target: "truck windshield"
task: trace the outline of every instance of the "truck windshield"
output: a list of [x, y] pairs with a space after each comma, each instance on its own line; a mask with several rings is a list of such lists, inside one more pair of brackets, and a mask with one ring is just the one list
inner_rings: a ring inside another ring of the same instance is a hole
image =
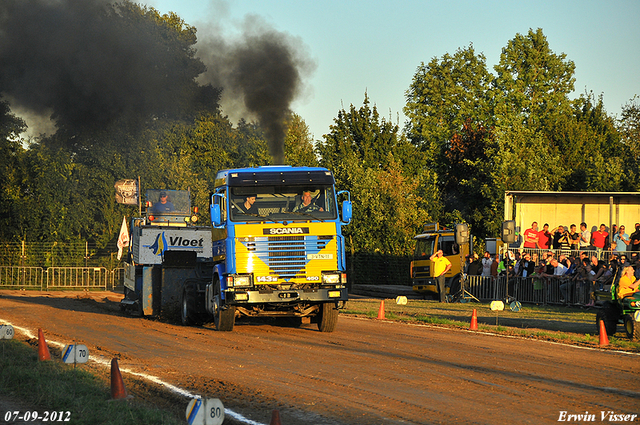
[[151, 214], [155, 216], [186, 216], [190, 215], [191, 206], [190, 203], [190, 195], [189, 191], [181, 190], [154, 190], [146, 190], [146, 199], [150, 204], [148, 211]]
[[273, 221], [288, 220], [292, 221], [299, 220], [303, 221], [313, 219], [323, 220], [337, 218], [334, 191], [332, 185], [302, 186], [284, 186], [242, 187], [231, 187], [229, 205], [231, 221], [260, 221], [266, 219]]
[[434, 253], [435, 239], [435, 237], [416, 238], [416, 245], [414, 253], [414, 260], [427, 259]]

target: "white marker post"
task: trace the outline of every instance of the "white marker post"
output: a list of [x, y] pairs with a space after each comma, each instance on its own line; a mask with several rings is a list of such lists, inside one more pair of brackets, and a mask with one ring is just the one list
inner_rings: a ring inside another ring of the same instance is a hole
[[[14, 330], [12, 326], [10, 325], [0, 325], [0, 340], [8, 339], [12, 339], [14, 335]], [[2, 345], [3, 357], [4, 355], [4, 349], [5, 351], [4, 344]]]
[[186, 409], [186, 417], [188, 425], [221, 425], [224, 420], [224, 407], [221, 401], [215, 398], [207, 399], [196, 398], [191, 400]]
[[498, 317], [499, 311], [503, 311], [505, 306], [503, 301], [492, 301], [490, 304], [490, 306], [491, 310], [496, 311], [496, 327], [498, 324]]
[[88, 348], [84, 345], [70, 344], [65, 346], [65, 347], [61, 354], [63, 362], [67, 364], [71, 364], [84, 363], [88, 362], [89, 355]]
[[0, 339], [13, 339], [14, 334], [14, 330], [12, 326], [10, 325], [0, 325]]

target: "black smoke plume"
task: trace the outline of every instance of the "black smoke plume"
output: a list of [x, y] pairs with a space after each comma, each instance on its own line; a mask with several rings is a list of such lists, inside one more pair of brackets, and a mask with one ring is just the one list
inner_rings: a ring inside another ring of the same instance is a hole
[[77, 130], [100, 127], [128, 117], [153, 117], [176, 116], [200, 103], [209, 101], [217, 109], [220, 91], [210, 86], [220, 88], [226, 97], [237, 96], [237, 103], [258, 120], [266, 134], [275, 163], [282, 163], [286, 120], [292, 100], [299, 94], [303, 72], [310, 69], [303, 52], [291, 37], [261, 25], [252, 26], [237, 42], [229, 42], [214, 34], [200, 40], [194, 51], [195, 29], [193, 39], [180, 42], [164, 40], [170, 32], [151, 20], [140, 19], [138, 6], [126, 1], [115, 3], [105, 0], [0, 0], [0, 92], [16, 109], [33, 115], [50, 116], [58, 128]]
[[201, 80], [217, 87], [223, 87], [223, 102], [233, 115], [249, 114], [258, 120], [267, 138], [271, 154], [276, 164], [284, 164], [284, 140], [286, 133], [286, 120], [290, 113], [290, 104], [300, 94], [303, 87], [302, 80], [305, 75], [313, 71], [315, 64], [308, 56], [301, 41], [269, 27], [257, 17], [251, 15], [245, 19], [242, 35], [232, 41], [211, 35], [198, 43], [198, 54], [207, 65], [207, 70]]

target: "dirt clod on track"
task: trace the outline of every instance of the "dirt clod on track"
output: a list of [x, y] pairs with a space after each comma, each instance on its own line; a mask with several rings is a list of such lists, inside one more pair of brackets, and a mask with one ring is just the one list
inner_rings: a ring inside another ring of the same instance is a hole
[[[210, 327], [184, 327], [170, 323], [123, 315], [117, 305], [122, 295], [102, 292], [59, 292], [0, 291], [0, 323], [7, 322], [33, 331], [42, 328], [49, 340], [67, 343], [74, 341], [87, 345], [91, 354], [109, 359], [118, 356], [120, 368], [154, 376], [194, 394], [221, 399], [225, 407], [258, 423], [268, 424], [273, 410], [279, 409], [282, 424], [418, 424], [441, 423], [556, 423], [562, 413], [575, 414], [594, 413], [600, 421], [600, 412], [639, 414], [637, 383], [638, 359], [637, 355], [594, 349], [587, 349], [522, 339], [497, 337], [480, 333], [341, 316], [335, 333], [320, 333], [315, 325], [283, 327], [266, 320], [238, 321], [233, 332], [217, 332]], [[140, 381], [124, 371], [123, 378], [129, 392], [156, 405], [184, 412], [188, 399], [168, 392], [156, 384]]]

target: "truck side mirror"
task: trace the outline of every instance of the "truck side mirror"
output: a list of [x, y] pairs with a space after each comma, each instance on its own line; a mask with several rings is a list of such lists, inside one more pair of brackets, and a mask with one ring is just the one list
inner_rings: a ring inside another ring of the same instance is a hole
[[210, 205], [210, 214], [212, 223], [214, 227], [217, 227], [221, 225], [221, 218], [220, 205], [216, 203], [217, 204]]
[[348, 224], [351, 220], [352, 216], [352, 205], [350, 200], [345, 200], [342, 204], [342, 221]]
[[342, 202], [341, 215], [341, 220], [342, 224], [349, 224], [352, 218], [352, 206], [350, 198], [350, 193], [346, 190], [342, 190], [337, 193], [337, 198], [340, 199], [342, 195], [346, 195], [346, 199]]

